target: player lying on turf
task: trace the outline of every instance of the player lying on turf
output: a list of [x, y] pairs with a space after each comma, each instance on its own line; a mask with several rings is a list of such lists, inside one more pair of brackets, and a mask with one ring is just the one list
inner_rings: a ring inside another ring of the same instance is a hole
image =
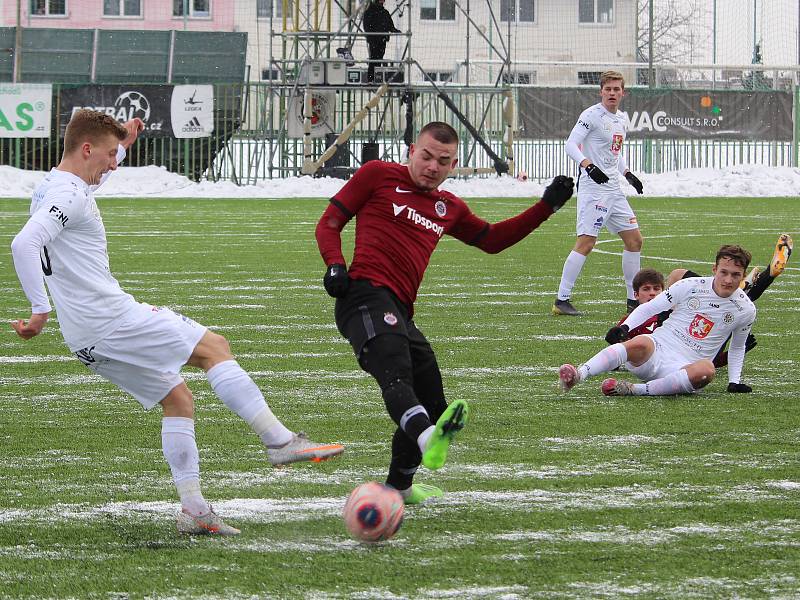
[[224, 337], [171, 310], [140, 303], [122, 289], [110, 271], [105, 229], [93, 192], [118, 165], [143, 128], [142, 120], [134, 119], [123, 126], [106, 114], [85, 109], [75, 112], [66, 129], [63, 158], [34, 191], [30, 211], [31, 217], [11, 244], [14, 263], [23, 290], [32, 306], [30, 319], [11, 322], [18, 335], [27, 341], [42, 332], [51, 309], [45, 286], [45, 282], [56, 307], [61, 332], [68, 347], [85, 366], [135, 397], [145, 409], [162, 405], [162, 447], [183, 507], [177, 516], [177, 529], [181, 533], [235, 535], [240, 531], [224, 523], [205, 500], [200, 490], [199, 457], [195, 437], [193, 396], [179, 373], [184, 364], [203, 369], [214, 392], [226, 406], [247, 422], [267, 448], [268, 457], [273, 466], [304, 460], [322, 460], [342, 453], [342, 445], [319, 445], [289, 430], [273, 415], [259, 388], [235, 360]]
[[[754, 303], [784, 270], [793, 249], [793, 242], [789, 234], [781, 234], [777, 241], [771, 262], [763, 270], [755, 266], [743, 283], [743, 290]], [[646, 303], [660, 293], [665, 287], [663, 275], [654, 269], [646, 268], [640, 270], [634, 278], [633, 284], [635, 297], [639, 304]], [[671, 311], [666, 311], [652, 317], [628, 334], [629, 339], [641, 334], [651, 333], [668, 317]], [[698, 274], [686, 269], [674, 269], [667, 278], [667, 287], [684, 278], [698, 277]], [[719, 368], [728, 365], [728, 354], [725, 348], [727, 340], [713, 359], [714, 367]], [[751, 332], [746, 341], [745, 348], [747, 353], [758, 345], [755, 337]], [[751, 391], [747, 385], [740, 385], [735, 391]], [[628, 315], [624, 315], [617, 325], [622, 325]]]
[[[714, 278], [700, 277], [682, 279], [644, 304], [640, 304], [621, 324], [611, 328], [605, 338], [611, 345], [578, 367], [566, 363], [559, 368], [559, 378], [564, 392], [590, 377], [613, 370], [623, 365], [645, 383], [636, 384], [611, 378], [602, 381], [601, 390], [606, 395], [669, 395], [690, 393], [708, 385], [714, 378], [716, 370], [712, 360], [725, 341], [731, 337], [729, 354], [729, 391], [746, 391], [739, 388], [745, 353], [745, 343], [756, 315], [755, 306], [740, 287], [751, 258], [750, 253], [739, 246], [725, 245], [718, 251], [712, 271]], [[645, 333], [629, 339], [629, 334], [653, 317], [670, 309], [673, 314], [651, 333]]]

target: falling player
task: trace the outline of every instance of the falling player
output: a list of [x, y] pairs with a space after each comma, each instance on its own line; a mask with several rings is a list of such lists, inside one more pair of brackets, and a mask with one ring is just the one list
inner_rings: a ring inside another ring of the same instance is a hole
[[[793, 250], [793, 241], [790, 234], [779, 234], [770, 263], [763, 270], [756, 265], [740, 285], [750, 300], [755, 303], [767, 289], [784, 270]], [[665, 287], [664, 276], [653, 268], [642, 268], [633, 279], [634, 295], [640, 305], [648, 302], [658, 295]], [[651, 333], [664, 322], [672, 311], [668, 310], [652, 317], [627, 334], [629, 339], [641, 334]], [[674, 270], [669, 274], [666, 285], [670, 286], [681, 279], [701, 276], [690, 270], [680, 268]], [[728, 353], [724, 344], [712, 361], [715, 367], [720, 368], [728, 365]], [[746, 353], [756, 347], [757, 342], [755, 337], [751, 332], [745, 343]], [[751, 392], [750, 386], [740, 385], [735, 390]], [[627, 315], [618, 322], [619, 326], [625, 321]]]
[[[445, 233], [489, 253], [497, 253], [525, 238], [573, 195], [573, 179], [559, 175], [545, 190], [540, 201], [517, 216], [493, 225], [474, 215], [461, 199], [438, 188], [457, 162], [458, 137], [456, 131], [445, 123], [433, 122], [423, 127], [410, 150], [408, 165], [372, 161], [362, 166], [348, 183], [332, 199], [317, 225], [316, 238], [327, 269], [324, 279], [325, 290], [336, 299], [335, 320], [340, 333], [350, 341], [360, 366], [378, 381], [388, 413], [396, 424], [387, 483], [399, 490], [407, 504], [416, 504], [443, 492], [434, 486], [411, 483], [420, 463], [433, 470], [443, 466], [451, 439], [468, 419], [468, 405], [461, 399], [446, 404], [441, 375], [433, 349], [413, 320], [414, 304], [430, 256]], [[342, 251], [340, 232], [353, 216], [356, 220], [354, 257], [348, 271]]]
[[311, 442], [304, 434], [294, 434], [273, 415], [258, 387], [232, 356], [227, 340], [188, 318], [166, 309], [140, 303], [123, 291], [110, 271], [105, 228], [92, 193], [122, 161], [144, 125], [136, 118], [122, 125], [103, 113], [83, 109], [76, 112], [66, 128], [63, 159], [34, 191], [30, 212], [31, 217], [12, 242], [14, 264], [24, 292], [32, 306], [30, 319], [11, 322], [18, 335], [26, 340], [38, 335], [46, 324], [51, 309], [44, 282], [55, 303], [61, 332], [68, 347], [87, 367], [135, 397], [145, 409], [162, 405], [162, 446], [183, 506], [176, 519], [179, 533], [235, 535], [240, 531], [224, 523], [202, 496], [200, 487], [199, 456], [195, 440], [193, 396], [179, 373], [184, 363], [205, 370], [212, 389], [227, 407], [244, 419], [267, 447], [267, 455], [273, 466], [304, 460], [322, 460], [343, 452], [342, 445], [322, 445]]
[[[563, 390], [567, 391], [580, 382], [623, 365], [645, 383], [637, 384], [611, 378], [602, 381], [601, 390], [606, 395], [669, 395], [690, 393], [706, 386], [713, 380], [716, 371], [712, 360], [726, 340], [731, 337], [728, 359], [729, 391], [749, 391], [749, 386], [740, 382], [745, 353], [745, 344], [756, 315], [755, 306], [740, 287], [751, 258], [750, 253], [739, 246], [725, 244], [717, 253], [712, 277], [697, 277], [680, 280], [648, 302], [640, 305], [621, 324], [611, 328], [605, 339], [612, 344], [578, 367], [566, 363], [559, 368], [559, 378]], [[630, 333], [659, 313], [672, 309], [672, 315], [651, 333], [629, 338]]]
[[603, 226], [623, 240], [622, 267], [627, 293], [628, 313], [638, 305], [633, 295], [632, 280], [640, 268], [640, 253], [643, 242], [636, 216], [621, 188], [620, 173], [639, 194], [643, 194], [643, 183], [627, 169], [623, 149], [628, 123], [627, 115], [618, 108], [625, 93], [623, 75], [613, 70], [601, 73], [600, 84], [601, 101], [582, 112], [566, 143], [566, 152], [580, 167], [578, 181], [576, 243], [565, 261], [556, 299], [552, 308], [553, 315], [577, 316], [581, 314], [571, 303], [572, 291], [588, 256], [592, 251]]

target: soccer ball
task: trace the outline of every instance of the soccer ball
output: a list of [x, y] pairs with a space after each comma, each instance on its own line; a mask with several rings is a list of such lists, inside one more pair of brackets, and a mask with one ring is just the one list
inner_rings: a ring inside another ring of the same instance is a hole
[[366, 542], [376, 542], [389, 539], [396, 533], [403, 521], [404, 505], [402, 497], [398, 491], [388, 486], [373, 481], [359, 485], [352, 491], [345, 504], [343, 511], [343, 516], [345, 524], [350, 533], [357, 539]]

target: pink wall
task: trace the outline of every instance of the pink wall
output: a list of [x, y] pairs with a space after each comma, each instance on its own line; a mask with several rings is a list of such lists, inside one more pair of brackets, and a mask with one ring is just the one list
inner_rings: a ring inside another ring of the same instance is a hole
[[[20, 0], [22, 7], [22, 27], [114, 29], [161, 30], [184, 30], [184, 18], [172, 16], [173, 0], [141, 0], [142, 17], [103, 17], [103, 0], [66, 0], [67, 17], [29, 15], [30, 0]], [[210, 0], [211, 17], [207, 18], [186, 18], [186, 29], [194, 31], [234, 31], [234, 8], [235, 0]], [[16, 26], [17, 13], [16, 0], [0, 0], [0, 26]]]

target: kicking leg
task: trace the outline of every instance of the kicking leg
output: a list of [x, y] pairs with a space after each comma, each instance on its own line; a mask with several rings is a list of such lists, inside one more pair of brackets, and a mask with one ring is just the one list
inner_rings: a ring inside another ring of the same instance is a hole
[[339, 444], [319, 444], [311, 441], [303, 433], [295, 434], [290, 430], [273, 414], [260, 390], [253, 380], [239, 365], [231, 354], [227, 340], [222, 336], [207, 331], [189, 359], [188, 364], [204, 369], [207, 373], [209, 383], [216, 394], [228, 408], [245, 420], [259, 437], [267, 448], [268, 458], [273, 465], [280, 465], [302, 461], [318, 462], [343, 453], [343, 446]]
[[770, 264], [766, 270], [762, 272], [758, 272], [750, 286], [746, 288], [746, 292], [751, 301], [755, 302], [772, 283], [784, 270], [793, 249], [793, 242], [791, 237], [787, 234], [781, 234], [778, 239], [774, 253]]

